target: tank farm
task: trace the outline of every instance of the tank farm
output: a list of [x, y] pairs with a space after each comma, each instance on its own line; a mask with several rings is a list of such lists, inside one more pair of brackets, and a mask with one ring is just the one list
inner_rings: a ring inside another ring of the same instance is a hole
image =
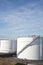
[[[8, 58], [12, 57], [14, 59], [15, 58], [19, 60], [23, 60], [25, 62], [26, 61], [28, 63], [28, 59], [30, 62], [30, 60], [34, 61], [32, 60], [37, 61], [43, 60], [43, 37], [39, 36], [34, 36], [36, 35], [32, 36], [34, 35], [30, 36], [20, 36], [15, 39], [11, 40], [13, 39], [0, 39], [0, 57], [10, 57]], [[37, 64], [26, 64], [29, 65], [37, 65]]]

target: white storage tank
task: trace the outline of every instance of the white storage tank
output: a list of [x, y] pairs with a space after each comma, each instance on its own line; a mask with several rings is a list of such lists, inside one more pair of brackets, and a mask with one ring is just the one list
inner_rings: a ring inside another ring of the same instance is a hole
[[33, 37], [21, 37], [17, 38], [17, 58], [23, 59], [34, 60], [40, 60], [40, 37], [36, 37], [32, 36]]
[[40, 60], [43, 60], [43, 37], [40, 37]]
[[15, 52], [16, 54], [17, 50], [17, 40], [12, 40], [12, 52]]
[[42, 38], [42, 61], [43, 59], [43, 36]]
[[6, 40], [2, 39], [4, 40], [0, 40], [0, 53], [7, 53], [11, 52], [11, 41], [10, 40]]
[[1, 54], [6, 53], [12, 53], [16, 52], [16, 41], [14, 40], [15, 41], [7, 39], [2, 39], [4, 40], [0, 40], [0, 54], [3, 53]]
[[40, 37], [40, 60], [42, 60], [42, 37]]

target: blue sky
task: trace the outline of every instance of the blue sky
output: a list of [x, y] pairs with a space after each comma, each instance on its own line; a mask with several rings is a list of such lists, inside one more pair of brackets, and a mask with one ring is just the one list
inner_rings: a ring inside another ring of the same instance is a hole
[[15, 38], [13, 37], [18, 36], [27, 35], [25, 36], [32, 35], [43, 35], [43, 0], [0, 0], [0, 38], [6, 37], [11, 38]]

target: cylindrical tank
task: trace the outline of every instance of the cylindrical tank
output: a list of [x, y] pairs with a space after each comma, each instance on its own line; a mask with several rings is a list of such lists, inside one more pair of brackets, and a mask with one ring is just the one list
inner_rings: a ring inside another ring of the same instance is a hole
[[40, 37], [34, 37], [36, 38], [32, 37], [21, 37], [17, 38], [17, 58], [25, 59], [32, 60], [40, 60]]
[[42, 41], [42, 37], [40, 37], [40, 60], [42, 60], [42, 45], [43, 47]]
[[5, 39], [7, 40], [2, 39], [4, 40], [0, 40], [0, 54], [3, 53], [1, 54], [6, 53], [12, 53], [16, 52], [16, 41], [14, 40], [15, 41], [11, 40]]
[[43, 36], [42, 38], [42, 61], [43, 59]]
[[17, 40], [12, 40], [12, 52], [17, 52]]
[[0, 40], [0, 53], [6, 53], [11, 52], [11, 41], [9, 40]]

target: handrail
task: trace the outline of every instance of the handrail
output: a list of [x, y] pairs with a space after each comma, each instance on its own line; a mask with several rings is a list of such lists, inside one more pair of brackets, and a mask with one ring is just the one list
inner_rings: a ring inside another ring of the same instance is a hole
[[31, 43], [26, 45], [17, 55], [18, 57], [20, 54], [21, 53], [27, 48], [30, 46], [34, 45], [32, 44], [35, 40], [39, 38], [41, 36], [39, 36], [35, 38]]

